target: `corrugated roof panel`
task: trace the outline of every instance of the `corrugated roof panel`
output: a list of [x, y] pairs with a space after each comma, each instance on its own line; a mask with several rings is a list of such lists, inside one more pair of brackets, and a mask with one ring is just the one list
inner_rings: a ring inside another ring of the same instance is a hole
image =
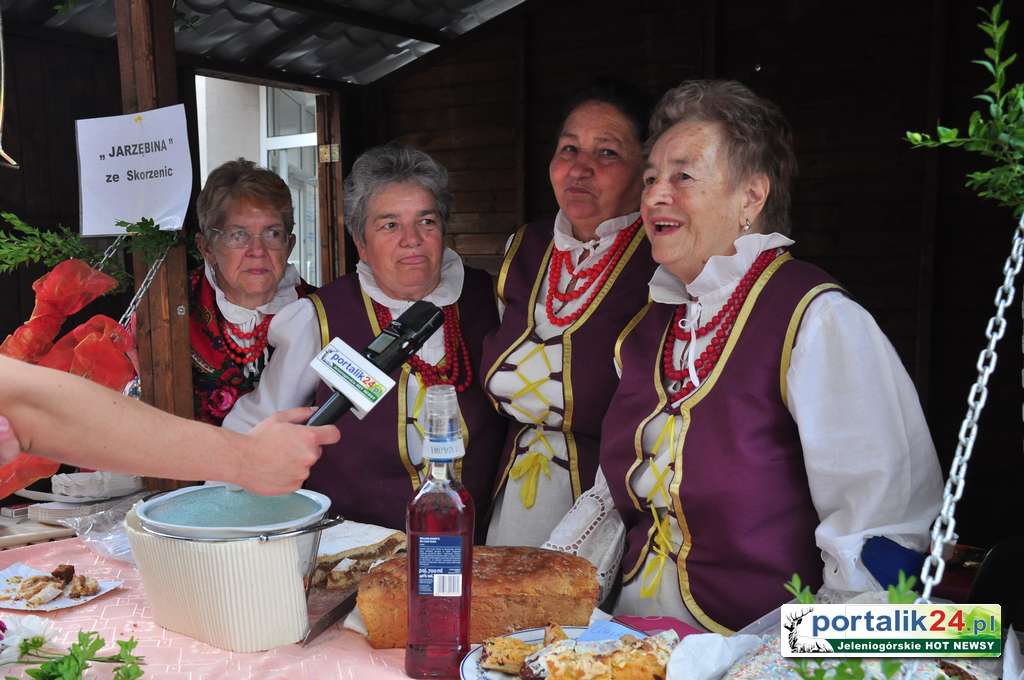
[[[456, 36], [523, 2], [519, 0], [320, 0], [321, 12], [312, 14], [248, 0], [176, 0], [176, 47], [180, 52], [221, 62], [261, 66], [301, 75], [357, 83], [368, 83], [412, 61], [438, 46], [429, 41], [431, 32]], [[116, 34], [114, 0], [78, 0], [66, 10], [51, 14], [55, 0], [0, 0], [5, 16], [24, 17], [47, 17], [46, 26], [102, 38], [113, 38]], [[356, 21], [332, 21], [326, 18], [336, 11], [340, 17], [348, 10], [362, 12], [403, 25], [423, 28], [414, 38], [355, 25]]]

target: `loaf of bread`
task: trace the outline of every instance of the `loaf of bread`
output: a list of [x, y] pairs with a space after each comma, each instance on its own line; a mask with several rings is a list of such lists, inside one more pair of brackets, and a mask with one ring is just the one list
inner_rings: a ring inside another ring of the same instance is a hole
[[[565, 553], [534, 548], [478, 546], [474, 548], [470, 632], [471, 642], [477, 643], [491, 637], [526, 628], [541, 627], [549, 623], [565, 625], [587, 625], [596, 603], [599, 590], [594, 567], [585, 559]], [[405, 647], [407, 638], [407, 561], [405, 556], [400, 556], [374, 567], [359, 585], [357, 605], [367, 627], [371, 646], [378, 648]]]

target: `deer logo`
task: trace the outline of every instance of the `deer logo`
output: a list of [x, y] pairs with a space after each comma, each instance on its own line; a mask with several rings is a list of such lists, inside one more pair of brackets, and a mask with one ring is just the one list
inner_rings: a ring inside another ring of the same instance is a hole
[[797, 631], [803, 619], [811, 612], [811, 608], [801, 612], [794, 612], [788, 615], [787, 621], [782, 627], [788, 632], [787, 639], [790, 652], [799, 654], [814, 653], [830, 653], [834, 651], [829, 642], [810, 636], [798, 635]]

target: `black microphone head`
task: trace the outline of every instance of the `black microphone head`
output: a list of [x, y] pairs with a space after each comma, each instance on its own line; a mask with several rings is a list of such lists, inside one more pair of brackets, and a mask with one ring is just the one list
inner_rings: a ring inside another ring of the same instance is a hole
[[414, 303], [396, 319], [392, 322], [391, 327], [403, 339], [415, 341], [421, 337], [420, 345], [443, 325], [444, 321], [443, 311], [435, 305], [423, 300]]

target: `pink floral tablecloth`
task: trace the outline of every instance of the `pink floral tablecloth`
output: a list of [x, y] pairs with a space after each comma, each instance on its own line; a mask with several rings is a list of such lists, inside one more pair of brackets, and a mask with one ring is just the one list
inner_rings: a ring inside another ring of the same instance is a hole
[[[113, 640], [134, 638], [140, 642], [135, 653], [145, 657], [145, 677], [176, 680], [234, 679], [249, 680], [278, 678], [368, 680], [403, 678], [403, 650], [373, 650], [364, 637], [335, 624], [306, 647], [290, 645], [259, 653], [235, 653], [219, 649], [164, 629], [153, 621], [139, 574], [134, 565], [103, 557], [92, 551], [80, 539], [68, 539], [0, 552], [0, 570], [18, 561], [48, 571], [60, 563], [73, 564], [77, 570], [99, 579], [116, 579], [125, 582], [122, 587], [81, 606], [38, 615], [51, 621], [60, 632], [53, 640], [65, 646], [75, 641], [80, 630], [95, 630], [116, 650]], [[20, 616], [22, 612], [0, 609], [0, 618], [7, 619]]]

